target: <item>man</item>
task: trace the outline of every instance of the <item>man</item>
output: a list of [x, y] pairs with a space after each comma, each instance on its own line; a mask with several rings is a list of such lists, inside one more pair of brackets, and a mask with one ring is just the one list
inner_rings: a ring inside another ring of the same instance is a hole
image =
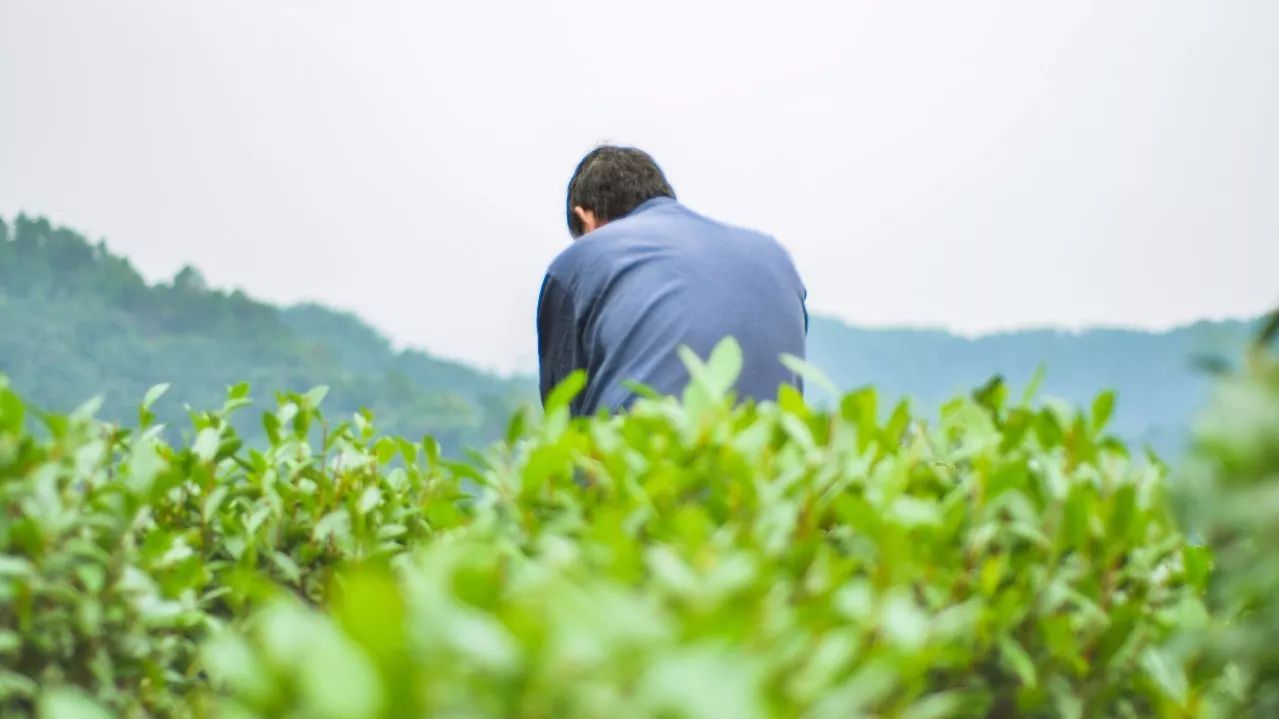
[[803, 357], [807, 332], [806, 291], [785, 249], [769, 236], [715, 222], [682, 206], [660, 168], [648, 154], [633, 148], [602, 146], [583, 157], [567, 187], [567, 222], [575, 242], [552, 262], [542, 284], [537, 314], [542, 399], [576, 368], [587, 371], [587, 385], [569, 407], [574, 415], [590, 415], [601, 409], [612, 412], [627, 408], [636, 396], [624, 383], [632, 380], [664, 394], [679, 394], [687, 384], [688, 374], [676, 351], [685, 344], [703, 359], [726, 336], [733, 335], [743, 350], [743, 368], [735, 387], [739, 398], [775, 399], [780, 384], [800, 385], [800, 379], [780, 363], [782, 353]]

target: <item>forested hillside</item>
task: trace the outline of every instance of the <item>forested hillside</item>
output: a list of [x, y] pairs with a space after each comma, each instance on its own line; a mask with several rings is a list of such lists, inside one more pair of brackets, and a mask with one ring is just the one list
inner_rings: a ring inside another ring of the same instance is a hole
[[842, 390], [872, 384], [885, 396], [910, 396], [929, 412], [950, 398], [1001, 374], [1018, 392], [1028, 386], [1041, 366], [1044, 372], [1039, 394], [1077, 404], [1086, 403], [1100, 387], [1114, 389], [1119, 397], [1112, 429], [1130, 442], [1149, 445], [1165, 454], [1182, 452], [1194, 411], [1205, 402], [1215, 368], [1235, 364], [1248, 338], [1255, 334], [1257, 322], [1226, 321], [1203, 322], [1162, 333], [1120, 329], [1097, 329], [1077, 333], [1048, 330], [1028, 330], [968, 338], [937, 330], [873, 330], [851, 327], [834, 319], [813, 317], [808, 346], [810, 362], [824, 370]]
[[[387, 339], [354, 316], [311, 304], [283, 309], [257, 301], [238, 291], [227, 292], [207, 287], [197, 270], [185, 268], [168, 283], [149, 285], [126, 259], [66, 228], [55, 227], [46, 220], [19, 216], [11, 226], [0, 220], [0, 369], [38, 405], [56, 411], [68, 411], [96, 394], [104, 398], [100, 416], [119, 421], [135, 419], [137, 405], [150, 386], [167, 381], [173, 387], [156, 409], [159, 419], [179, 427], [184, 405], [207, 407], [220, 403], [228, 385], [247, 380], [256, 391], [304, 391], [319, 384], [331, 387], [326, 403], [339, 418], [366, 406], [374, 411], [380, 423], [412, 437], [430, 433], [452, 452], [499, 435], [510, 412], [521, 401], [535, 400], [530, 382], [506, 380], [416, 351], [396, 351]], [[249, 412], [241, 421], [254, 425]]]

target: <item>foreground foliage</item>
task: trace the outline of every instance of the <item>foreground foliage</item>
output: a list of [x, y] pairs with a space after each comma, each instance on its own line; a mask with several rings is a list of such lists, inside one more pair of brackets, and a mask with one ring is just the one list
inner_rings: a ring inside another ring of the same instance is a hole
[[332, 425], [318, 411], [324, 392], [283, 395], [262, 423], [271, 445], [263, 451], [243, 447], [228, 418], [247, 403], [247, 387], [236, 387], [220, 411], [193, 415], [194, 441], [172, 448], [150, 424], [160, 389], [149, 396], [135, 431], [92, 421], [92, 406], [69, 416], [30, 416], [16, 392], [0, 387], [0, 709], [67, 717], [118, 714], [325, 717], [516, 717], [1201, 716], [1224, 712], [1265, 687], [1264, 664], [1228, 664], [1203, 647], [1216, 621], [1205, 607], [1211, 562], [1207, 548], [1187, 545], [1171, 514], [1164, 466], [1105, 435], [1114, 397], [1103, 393], [1087, 412], [1011, 399], [998, 381], [948, 405], [926, 425], [903, 404], [885, 412], [870, 389], [847, 394], [831, 412], [817, 411], [785, 389], [776, 402], [734, 408], [729, 390], [742, 358], [728, 342], [705, 363], [689, 357], [693, 381], [682, 401], [653, 399], [623, 417], [570, 420], [565, 408], [581, 377], [560, 387], [542, 418], [515, 417], [504, 441], [463, 463], [443, 460], [435, 443], [377, 436], [366, 413]]
[[1222, 666], [1231, 686], [1256, 717], [1279, 717], [1279, 575], [1279, 358], [1270, 347], [1279, 335], [1279, 312], [1272, 316], [1242, 371], [1222, 379], [1199, 422], [1197, 455], [1178, 494], [1190, 529], [1205, 535], [1214, 552], [1216, 565], [1209, 597], [1211, 609], [1221, 620], [1200, 630], [1198, 639], [1213, 660]]

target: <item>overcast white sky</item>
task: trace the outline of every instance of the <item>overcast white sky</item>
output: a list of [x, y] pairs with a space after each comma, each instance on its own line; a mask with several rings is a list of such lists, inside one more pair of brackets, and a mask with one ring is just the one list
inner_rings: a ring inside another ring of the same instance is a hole
[[527, 366], [534, 353], [533, 313], [543, 268], [570, 241], [563, 223], [563, 186], [580, 155], [602, 140], [642, 145], [662, 163], [682, 200], [706, 214], [773, 233], [791, 250], [810, 289], [810, 308], [864, 324], [943, 325], [966, 333], [1029, 325], [1162, 327], [1196, 318], [1254, 314], [1279, 300], [1279, 7], [1274, 0], [846, 1], [651, 0], [647, 2], [488, 0], [401, 2], [378, 0], [0, 0], [0, 216], [35, 212], [109, 242], [155, 281], [192, 262], [214, 286], [237, 287], [274, 302], [314, 299], [358, 312], [402, 343], [497, 368]]

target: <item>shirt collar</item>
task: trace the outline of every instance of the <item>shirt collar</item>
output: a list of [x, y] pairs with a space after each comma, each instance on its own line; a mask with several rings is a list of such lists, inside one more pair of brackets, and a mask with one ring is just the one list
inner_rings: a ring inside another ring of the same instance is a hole
[[645, 201], [634, 208], [627, 216], [633, 216], [662, 205], [670, 204], [676, 202], [675, 198], [664, 196], [655, 197]]

